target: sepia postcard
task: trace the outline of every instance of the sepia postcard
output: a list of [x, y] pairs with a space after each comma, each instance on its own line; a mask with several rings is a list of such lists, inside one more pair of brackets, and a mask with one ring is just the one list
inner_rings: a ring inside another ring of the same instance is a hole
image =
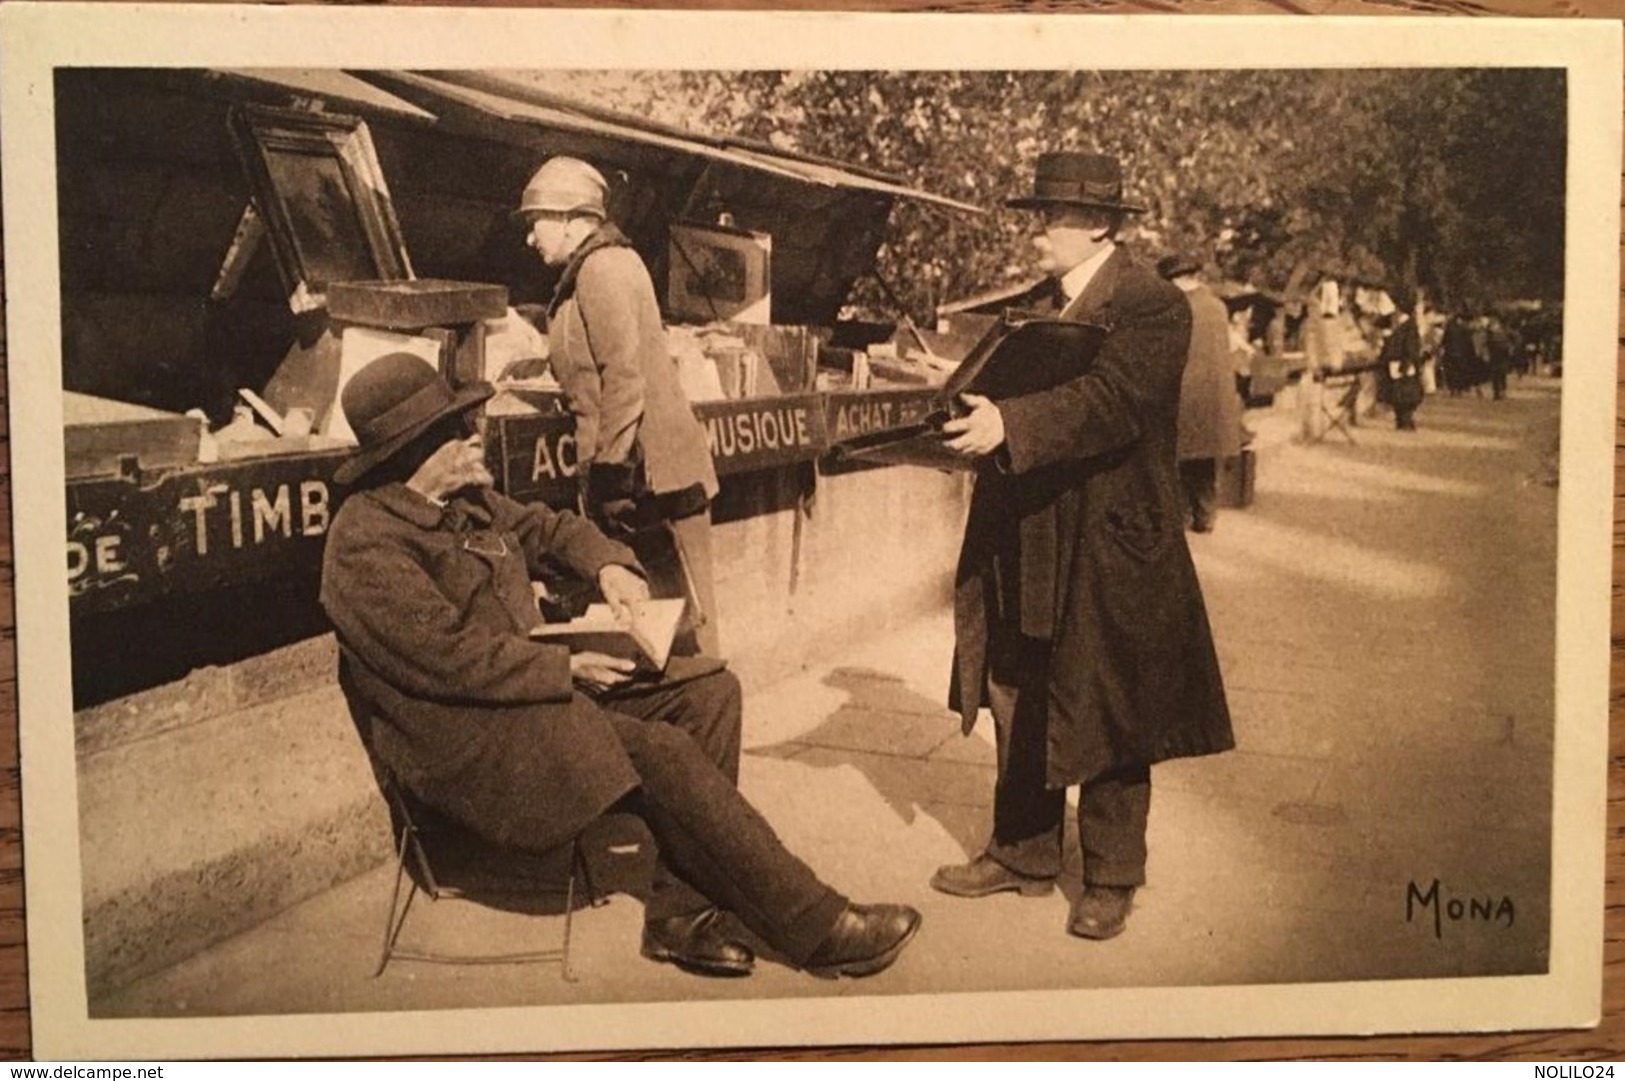
[[[1581, 1028], [1600, 1017], [1613, 459], [1618, 328], [1622, 74], [1618, 24], [1590, 21], [414, 10], [13, 3], [0, 10], [0, 125], [29, 973], [35, 1054], [60, 1059], [352, 1056]], [[684, 601], [673, 657], [641, 667], [530, 632], [600, 601], [626, 611], [650, 595]]]

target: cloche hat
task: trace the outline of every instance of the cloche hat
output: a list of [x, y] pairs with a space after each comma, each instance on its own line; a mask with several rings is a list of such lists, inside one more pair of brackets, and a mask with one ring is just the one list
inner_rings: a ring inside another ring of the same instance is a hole
[[527, 183], [514, 217], [524, 220], [534, 213], [590, 213], [607, 218], [606, 205], [608, 183], [602, 173], [587, 162], [569, 156], [556, 156], [544, 162]]

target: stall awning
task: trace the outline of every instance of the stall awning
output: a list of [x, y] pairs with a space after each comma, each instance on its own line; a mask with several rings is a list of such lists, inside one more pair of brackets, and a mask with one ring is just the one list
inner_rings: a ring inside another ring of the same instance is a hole
[[777, 169], [790, 172], [807, 182], [824, 186], [863, 190], [930, 203], [965, 212], [981, 214], [983, 210], [977, 206], [907, 186], [899, 182], [884, 180], [827, 164], [788, 156], [774, 155], [761, 150], [741, 148], [735, 145], [731, 147], [734, 152], [765, 167], [771, 165]]
[[599, 109], [482, 72], [447, 71], [430, 73], [396, 72], [370, 72], [366, 75], [388, 86], [395, 83], [433, 111], [436, 96], [504, 122], [523, 124], [546, 130], [563, 130], [717, 162], [817, 186], [869, 192], [927, 202], [970, 213], [982, 213], [979, 207], [907, 186], [898, 181], [798, 155], [779, 153], [763, 147], [743, 145], [735, 140], [707, 137]]
[[208, 74], [213, 77], [274, 87], [319, 102], [331, 102], [337, 105], [361, 106], [433, 121], [433, 114], [405, 100], [348, 73], [334, 69], [216, 69]]
[[[436, 78], [414, 72], [369, 72], [368, 76], [388, 85], [396, 85], [437, 112], [441, 112], [445, 103], [476, 111], [501, 123], [519, 125], [544, 131], [562, 131], [608, 139], [621, 144], [631, 144], [678, 155], [716, 160], [747, 168], [756, 167], [754, 163], [742, 155], [696, 141], [617, 123], [569, 109], [513, 97], [451, 82], [444, 77], [456, 73], [438, 73]], [[799, 175], [783, 169], [768, 170], [793, 179], [800, 179]], [[477, 78], [479, 73], [464, 73]]]

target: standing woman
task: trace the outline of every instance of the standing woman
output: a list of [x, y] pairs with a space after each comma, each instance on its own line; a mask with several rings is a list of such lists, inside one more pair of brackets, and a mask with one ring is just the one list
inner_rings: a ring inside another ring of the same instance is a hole
[[607, 218], [607, 181], [594, 166], [572, 157], [554, 157], [545, 162], [526, 185], [517, 214], [527, 223], [527, 244], [551, 267], [563, 268], [548, 313], [551, 364], [575, 415], [586, 510], [608, 535], [631, 546], [650, 575], [656, 595], [688, 597], [695, 643], [703, 654], [720, 655], [712, 564], [709, 507], [719, 488], [706, 435], [680, 388], [649, 272], [625, 235]]

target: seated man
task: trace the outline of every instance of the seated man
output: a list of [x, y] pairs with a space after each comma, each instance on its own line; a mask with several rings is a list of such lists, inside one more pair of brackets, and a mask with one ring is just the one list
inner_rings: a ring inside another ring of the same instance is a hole
[[454, 393], [425, 361], [403, 352], [374, 360], [345, 386], [341, 403], [361, 445], [334, 478], [354, 488], [330, 525], [320, 599], [334, 625], [352, 688], [375, 709], [374, 752], [419, 801], [495, 842], [538, 851], [555, 848], [607, 810], [628, 810], [645, 820], [660, 850], [645, 914], [642, 954], [705, 975], [746, 975], [755, 964], [751, 949], [723, 933], [716, 906], [726, 909], [793, 964], [822, 977], [872, 975], [890, 966], [917, 930], [920, 914], [905, 905], [852, 905], [791, 854], [735, 786], [739, 762], [741, 694], [737, 678], [706, 658], [677, 659], [659, 682], [634, 681], [629, 662], [532, 640], [527, 632], [540, 621], [529, 578], [549, 562], [596, 581], [610, 605], [620, 607], [648, 597], [632, 553], [574, 514], [520, 504], [495, 492], [471, 414], [493, 391], [485, 384]]

